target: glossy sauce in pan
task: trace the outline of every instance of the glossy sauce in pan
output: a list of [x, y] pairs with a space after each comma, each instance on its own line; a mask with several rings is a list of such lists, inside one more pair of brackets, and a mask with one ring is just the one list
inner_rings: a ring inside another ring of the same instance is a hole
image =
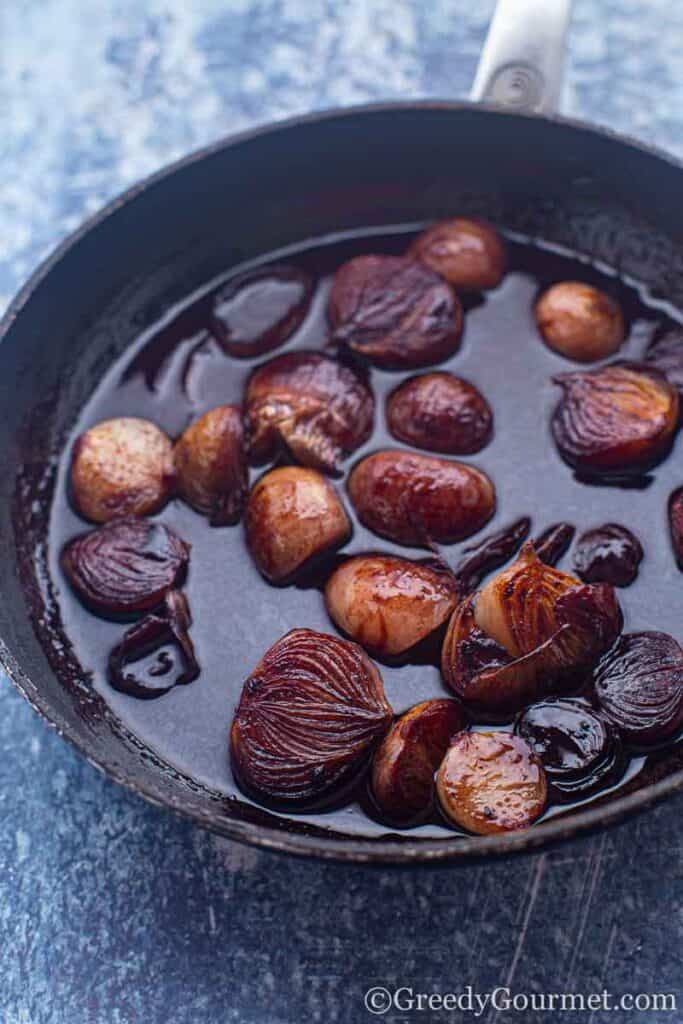
[[[496, 516], [477, 538], [520, 517], [532, 516], [532, 537], [556, 521], [570, 521], [578, 532], [613, 521], [632, 529], [646, 551], [636, 583], [617, 592], [625, 615], [624, 630], [659, 629], [683, 640], [680, 606], [670, 598], [683, 584], [671, 550], [666, 514], [668, 495], [683, 482], [683, 459], [680, 436], [667, 460], [636, 487], [580, 484], [561, 460], [550, 437], [550, 416], [561, 394], [550, 377], [576, 366], [545, 348], [533, 321], [532, 304], [540, 288], [559, 280], [584, 280], [603, 288], [620, 302], [628, 325], [628, 337], [618, 356], [639, 359], [661, 321], [681, 316], [634, 284], [571, 256], [517, 239], [510, 242], [510, 269], [500, 287], [465, 302], [465, 330], [460, 351], [439, 366], [475, 383], [491, 404], [495, 419], [493, 439], [480, 453], [462, 459], [486, 470], [497, 486], [498, 502]], [[194, 620], [192, 634], [202, 669], [199, 679], [148, 702], [116, 692], [106, 683], [106, 658], [127, 625], [103, 620], [85, 610], [68, 587], [57, 562], [63, 543], [89, 527], [75, 513], [68, 501], [69, 444], [60, 464], [49, 534], [50, 570], [58, 592], [64, 628], [83, 667], [92, 673], [92, 683], [126, 726], [165, 760], [213, 791], [247, 800], [235, 786], [228, 758], [228, 731], [243, 682], [270, 645], [298, 625], [335, 633], [323, 604], [320, 572], [297, 586], [271, 587], [259, 575], [245, 546], [242, 526], [216, 529], [181, 501], [173, 501], [157, 516], [193, 545], [186, 589]], [[104, 418], [128, 415], [151, 419], [174, 438], [200, 413], [225, 402], [239, 402], [250, 370], [274, 354], [294, 349], [324, 349], [328, 343], [325, 307], [331, 276], [345, 260], [362, 253], [403, 253], [416, 229], [408, 226], [385, 233], [361, 233], [289, 249], [259, 261], [291, 264], [312, 273], [317, 283], [309, 313], [286, 346], [254, 359], [229, 358], [210, 334], [211, 295], [243, 266], [212, 282], [138, 337], [105, 375], [75, 424], [72, 438]], [[402, 665], [381, 665], [387, 696], [397, 714], [426, 698], [448, 696], [437, 667], [440, 638], [436, 637]], [[297, 819], [350, 834], [374, 836], [386, 833], [362, 790], [349, 805], [322, 812], [297, 815]], [[345, 477], [335, 483], [343, 493], [348, 470], [362, 456], [383, 447], [402, 447], [386, 432], [385, 397], [407, 374], [371, 370], [369, 379], [376, 398], [376, 427], [370, 441], [347, 461]], [[346, 500], [355, 531], [344, 553], [383, 551], [421, 558], [425, 550], [401, 547], [373, 535], [358, 522]], [[453, 833], [436, 818], [407, 834], [437, 836]], [[645, 759], [634, 756], [620, 787], [641, 770]], [[442, 550], [453, 563], [464, 545], [453, 545]], [[558, 565], [571, 571], [571, 551]], [[547, 815], [566, 811], [566, 807], [550, 808]], [[264, 469], [251, 470], [252, 483]], [[280, 285], [272, 302], [281, 302]], [[267, 289], [259, 299], [268, 303]]]

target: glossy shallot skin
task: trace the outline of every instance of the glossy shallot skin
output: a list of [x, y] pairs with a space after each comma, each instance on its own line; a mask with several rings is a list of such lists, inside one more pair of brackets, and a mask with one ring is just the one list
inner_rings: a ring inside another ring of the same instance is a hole
[[245, 406], [250, 455], [253, 462], [260, 464], [273, 460], [284, 450], [302, 465], [331, 474], [341, 473], [343, 459], [367, 440], [372, 430], [374, 418], [374, 399], [368, 384], [354, 370], [319, 352], [297, 351], [278, 356], [257, 368], [249, 378], [245, 399]]
[[108, 658], [108, 679], [113, 688], [130, 696], [142, 699], [155, 699], [177, 685], [185, 685], [194, 681], [201, 673], [190, 634], [191, 616], [187, 598], [177, 589], [166, 593], [163, 607], [145, 616], [128, 629], [111, 651]]
[[356, 556], [344, 562], [330, 577], [325, 588], [325, 602], [331, 618], [337, 627], [372, 653], [382, 656], [395, 656], [409, 650], [428, 636], [448, 619], [456, 604], [458, 593], [457, 582], [449, 572], [440, 567], [393, 556], [376, 554]]
[[461, 596], [465, 597], [473, 592], [489, 573], [503, 565], [516, 553], [529, 534], [531, 518], [523, 517], [497, 530], [464, 549], [453, 570]]
[[580, 581], [541, 562], [532, 545], [527, 542], [515, 563], [494, 577], [478, 592], [462, 601], [451, 618], [442, 650], [442, 673], [447, 684], [466, 704], [483, 713], [506, 717], [528, 704], [577, 681], [611, 645], [621, 629], [621, 613], [612, 588], [608, 584], [584, 585]]
[[638, 575], [639, 567], [644, 555], [643, 549], [637, 537], [626, 528], [618, 524], [609, 523], [586, 532], [579, 538], [574, 555], [574, 568], [581, 579], [588, 583], [605, 582], [618, 587], [626, 587], [633, 583]]
[[391, 370], [409, 370], [438, 363], [454, 354], [459, 347], [463, 326], [462, 307], [451, 287], [441, 276], [422, 263], [408, 257], [377, 255], [367, 255], [354, 258], [340, 268], [334, 278], [328, 302], [328, 319], [334, 341], [381, 368]]
[[566, 553], [572, 542], [576, 531], [572, 524], [564, 522], [551, 525], [533, 540], [534, 549], [540, 560], [549, 565], [554, 567]]
[[241, 408], [234, 405], [223, 405], [208, 411], [186, 429], [174, 447], [174, 462], [176, 470], [178, 491], [185, 501], [202, 514], [206, 515], [213, 526], [232, 525], [240, 520], [248, 489], [248, 473]]
[[630, 743], [638, 747], [647, 747], [660, 743], [675, 734], [683, 723], [683, 649], [673, 637], [657, 631], [645, 631], [640, 633], [624, 634], [602, 660], [596, 671], [593, 684], [597, 704], [603, 715], [616, 726]]
[[515, 722], [515, 732], [525, 740], [543, 764], [553, 799], [562, 804], [586, 796], [618, 780], [626, 768], [626, 758], [617, 728], [598, 713], [585, 698], [562, 698], [540, 702], [529, 707]]
[[365, 767], [375, 745], [389, 728], [392, 716], [380, 673], [359, 646], [333, 636], [308, 629], [294, 629], [275, 643], [266, 653], [244, 684], [231, 728], [230, 747], [233, 766], [240, 785], [263, 801], [278, 804], [315, 805], [335, 797]]
[[144, 516], [158, 511], [170, 497], [175, 486], [175, 473], [171, 443], [167, 436], [152, 422], [134, 417], [123, 417], [103, 421], [81, 434], [74, 445], [71, 468], [71, 495], [77, 510], [83, 517], [99, 524], [126, 515]]
[[472, 454], [482, 449], [490, 441], [493, 429], [493, 413], [486, 399], [474, 385], [447, 372], [433, 372], [408, 379], [390, 394], [387, 404], [387, 422], [392, 435], [398, 440], [424, 450], [454, 455]]
[[61, 555], [62, 568], [71, 585], [85, 605], [100, 614], [111, 617], [129, 616], [154, 608], [177, 583], [186, 570], [190, 552], [190, 547], [167, 526], [147, 520], [129, 517], [110, 522], [77, 537], [67, 544]]
[[400, 544], [426, 546], [433, 542], [447, 544], [463, 539], [478, 531], [494, 514], [496, 499], [493, 483], [483, 472], [470, 465], [440, 458], [401, 450], [385, 450], [366, 457], [353, 468], [347, 483], [349, 495], [359, 517], [369, 529]]
[[523, 739], [508, 732], [483, 732], [462, 732], [456, 735], [441, 764], [437, 777], [437, 792], [441, 809], [447, 819], [455, 825], [475, 834], [486, 835], [527, 828], [544, 812], [547, 798], [547, 779], [540, 761]]
[[491, 225], [480, 219], [459, 217], [436, 223], [420, 234], [412, 244], [410, 254], [424, 263], [447, 280], [456, 290], [467, 292], [488, 290], [496, 287], [501, 283], [507, 268], [507, 257], [505, 245], [500, 235]]
[[662, 459], [669, 451], [679, 420], [679, 394], [661, 373], [642, 364], [616, 363], [590, 372], [563, 374], [555, 378], [555, 382], [563, 388], [564, 394], [553, 415], [552, 432], [561, 455], [574, 468], [588, 476], [624, 476], [641, 474]]
[[309, 309], [314, 283], [309, 274], [294, 266], [278, 264], [246, 271], [230, 281], [215, 294], [212, 306], [212, 330], [229, 356], [240, 358], [249, 358], [267, 353], [285, 344], [302, 323]]
[[372, 768], [372, 793], [376, 804], [384, 819], [397, 825], [412, 825], [432, 811], [434, 792], [434, 776], [454, 735], [466, 728], [467, 720], [460, 704], [450, 698], [425, 701], [408, 710], [393, 725], [375, 752]]
[[247, 503], [245, 518], [246, 539], [250, 551], [261, 573], [272, 583], [283, 583], [315, 557], [338, 548], [349, 538], [351, 525], [341, 500], [335, 489], [325, 477], [313, 470], [295, 466], [283, 466], [266, 473], [253, 487]]

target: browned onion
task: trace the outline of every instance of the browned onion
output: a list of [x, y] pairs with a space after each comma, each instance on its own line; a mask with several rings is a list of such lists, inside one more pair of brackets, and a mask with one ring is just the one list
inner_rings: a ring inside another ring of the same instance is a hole
[[84, 603], [101, 614], [118, 616], [138, 613], [156, 607], [169, 590], [175, 586], [187, 567], [191, 547], [164, 524], [128, 517], [105, 524], [74, 539], [66, 545], [61, 558], [62, 567], [73, 588]]
[[489, 732], [476, 731], [457, 733], [441, 764], [436, 781], [439, 804], [446, 818], [454, 824], [476, 834], [485, 835], [527, 828], [541, 815], [547, 804], [547, 779], [540, 761], [522, 738], [506, 731]]
[[240, 785], [266, 803], [317, 804], [337, 795], [366, 763], [374, 745], [391, 725], [392, 710], [385, 696], [381, 675], [362, 649], [354, 643], [308, 629], [295, 629], [273, 644], [244, 685], [232, 725], [230, 742], [233, 765]]
[[584, 698], [563, 698], [544, 701], [533, 705], [520, 716], [515, 725], [515, 732], [523, 737], [543, 764], [553, 796], [558, 802], [566, 802], [588, 795], [617, 781], [625, 770], [626, 760], [618, 731], [614, 725], [595, 711]]
[[465, 595], [471, 593], [488, 573], [504, 564], [515, 554], [530, 532], [531, 520], [527, 517], [523, 517], [511, 524], [502, 528], [473, 545], [464, 549], [462, 556], [453, 571], [457, 579], [461, 593]]
[[73, 447], [70, 482], [72, 499], [79, 514], [94, 523], [105, 523], [126, 515], [144, 516], [157, 512], [171, 497], [176, 484], [171, 442], [164, 432], [151, 421], [134, 417], [118, 417], [100, 422], [79, 435]]
[[248, 471], [244, 446], [241, 408], [233, 405], [223, 405], [204, 413], [185, 430], [174, 446], [174, 456], [178, 490], [183, 499], [199, 512], [208, 516], [212, 526], [233, 525], [239, 521], [248, 490]]
[[383, 816], [391, 822], [400, 825], [413, 824], [431, 810], [434, 793], [434, 776], [454, 735], [466, 727], [467, 719], [459, 702], [451, 699], [436, 699], [423, 702], [408, 710], [396, 721], [375, 752], [372, 770], [372, 790], [375, 801]]
[[400, 544], [431, 546], [431, 542], [447, 544], [471, 536], [489, 520], [495, 511], [496, 497], [494, 485], [486, 474], [472, 465], [442, 458], [403, 450], [384, 450], [367, 456], [355, 465], [347, 480], [348, 493], [360, 519], [369, 529]]
[[631, 634], [625, 634], [603, 659], [597, 669], [594, 681], [595, 695], [603, 714], [618, 727], [629, 741], [638, 746], [649, 746], [670, 737], [683, 723], [683, 650], [678, 642], [669, 635], [654, 630]]
[[553, 434], [560, 453], [567, 463], [586, 475], [597, 476], [615, 476], [639, 474], [655, 465], [669, 450], [679, 417], [679, 394], [662, 374], [650, 366], [624, 362], [617, 363], [587, 372], [563, 374], [553, 380], [564, 389], [564, 394], [553, 415], [552, 424]]
[[672, 544], [676, 560], [679, 567], [683, 572], [683, 487], [679, 487], [670, 495], [668, 506], [669, 521]]
[[472, 454], [482, 449], [490, 440], [493, 429], [493, 414], [488, 402], [478, 389], [469, 382], [446, 372], [430, 372], [409, 379], [399, 385], [388, 397], [386, 413], [388, 428], [396, 439], [424, 450], [455, 455]]
[[374, 415], [374, 397], [366, 381], [350, 368], [318, 352], [297, 351], [284, 353], [259, 366], [249, 378], [245, 400], [247, 429], [252, 461], [258, 465], [274, 459], [284, 447], [301, 465], [328, 473], [340, 473], [343, 459], [367, 440], [372, 430]]
[[409, 254], [423, 262], [445, 278], [456, 290], [469, 291], [479, 291], [498, 287], [507, 269], [507, 255], [504, 241], [492, 225], [480, 219], [458, 217], [436, 223], [421, 233], [412, 244]]
[[462, 307], [456, 295], [445, 279], [424, 264], [409, 257], [381, 255], [362, 255], [349, 260], [335, 274], [328, 302], [328, 316], [334, 340], [378, 366], [387, 369], [411, 369], [435, 364], [451, 356], [459, 347], [463, 324]]
[[108, 678], [113, 688], [134, 697], [148, 699], [159, 697], [176, 685], [188, 684], [197, 678], [200, 668], [189, 632], [191, 621], [189, 606], [185, 597], [180, 591], [169, 591], [165, 598], [163, 611], [149, 614], [131, 627], [110, 653], [108, 661]]
[[305, 271], [290, 265], [271, 265], [246, 271], [224, 285], [214, 296], [212, 307], [213, 328], [222, 346], [229, 355], [240, 358], [261, 355], [285, 344], [303, 321], [309, 309], [314, 283]]
[[608, 582], [614, 586], [627, 587], [637, 578], [640, 563], [644, 555], [643, 549], [637, 537], [626, 528], [618, 524], [608, 523], [584, 533], [580, 536], [574, 556], [574, 567], [578, 575], [586, 582]]
[[446, 683], [466, 702], [495, 715], [507, 714], [574, 681], [580, 673], [591, 667], [613, 641], [621, 627], [620, 611], [612, 588], [605, 584], [586, 586], [576, 579], [542, 563], [530, 542], [526, 542], [516, 562], [496, 576], [477, 593], [464, 600], [452, 615], [442, 653], [442, 670]]
[[325, 602], [330, 617], [340, 630], [377, 656], [395, 656], [409, 650], [432, 633], [448, 619], [457, 601], [457, 583], [452, 574], [437, 564], [428, 564], [388, 555], [370, 554], [353, 557], [345, 562], [329, 577], [325, 590]]

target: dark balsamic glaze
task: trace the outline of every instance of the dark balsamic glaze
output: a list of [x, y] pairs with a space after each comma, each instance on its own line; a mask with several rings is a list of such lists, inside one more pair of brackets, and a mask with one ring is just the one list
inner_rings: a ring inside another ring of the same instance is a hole
[[609, 523], [583, 534], [578, 540], [574, 554], [573, 562], [574, 570], [581, 579], [588, 583], [607, 582], [616, 587], [625, 587], [631, 585], [637, 576], [644, 552], [639, 540], [628, 530], [618, 524]]
[[[577, 480], [557, 454], [549, 430], [550, 416], [560, 396], [550, 377], [575, 365], [547, 349], [537, 334], [532, 309], [539, 291], [557, 280], [583, 280], [605, 290], [621, 303], [629, 333], [619, 357], [642, 358], [660, 322], [682, 319], [675, 309], [656, 301], [643, 289], [573, 256], [519, 240], [510, 243], [510, 270], [500, 287], [485, 295], [464, 296], [466, 323], [461, 350], [439, 366], [473, 382], [495, 409], [495, 437], [484, 451], [461, 459], [481, 467], [494, 479], [498, 494], [497, 514], [478, 536], [440, 552], [449, 565], [456, 566], [466, 546], [523, 516], [531, 516], [534, 538], [556, 522], [570, 522], [580, 531], [617, 519], [645, 541], [648, 556], [634, 585], [620, 595], [628, 629], [661, 629], [683, 640], [679, 616], [661, 579], [678, 576], [666, 525], [668, 495], [683, 481], [680, 439], [666, 462], [653, 472], [651, 486], [642, 489]], [[156, 701], [142, 701], [114, 691], [106, 681], [107, 652], [121, 639], [122, 627], [85, 611], [61, 574], [58, 557], [63, 545], [85, 527], [68, 503], [68, 449], [62, 457], [51, 520], [49, 543], [51, 576], [57, 584], [64, 626], [84, 667], [92, 671], [94, 684], [127, 727], [166, 760], [213, 790], [248, 801], [235, 784], [228, 759], [228, 732], [242, 684], [267, 648], [292, 627], [303, 626], [334, 633], [320, 591], [334, 565], [347, 555], [377, 550], [415, 558], [430, 557], [427, 550], [399, 546], [374, 536], [357, 521], [347, 500], [355, 532], [342, 553], [323, 561], [291, 587], [271, 587], [260, 577], [246, 549], [242, 526], [217, 529], [181, 502], [173, 501], [157, 516], [193, 546], [186, 588], [193, 615], [192, 635], [203, 671], [196, 683], [175, 688]], [[249, 359], [228, 357], [211, 331], [212, 296], [251, 265], [233, 269], [144, 332], [108, 371], [74, 426], [73, 436], [106, 417], [125, 415], [148, 417], [175, 438], [198, 415], [219, 404], [240, 401], [248, 373], [272, 354]], [[324, 311], [332, 273], [342, 262], [360, 253], [403, 253], [415, 230], [403, 227], [384, 234], [364, 233], [281, 251], [258, 262], [294, 265], [317, 281], [309, 313], [280, 352], [302, 348], [332, 350]], [[438, 673], [439, 636], [434, 636], [399, 662], [381, 665], [387, 695], [397, 715], [421, 700], [449, 695]], [[299, 819], [347, 834], [378, 836], [394, 829], [377, 818], [363, 781], [345, 806], [297, 815]], [[374, 450], [401, 446], [386, 432], [385, 397], [408, 375], [371, 369], [368, 375], [377, 401], [376, 426], [370, 441], [347, 461], [345, 477], [355, 461]], [[435, 811], [431, 819], [411, 830], [411, 836], [439, 836], [453, 832]], [[643, 767], [644, 757], [633, 758], [621, 786]], [[571, 572], [568, 555], [559, 564]], [[252, 482], [264, 471], [252, 470]], [[546, 814], [567, 810], [553, 806]], [[344, 478], [334, 484], [344, 491]]]
[[258, 356], [272, 351], [286, 343], [305, 317], [314, 285], [313, 277], [292, 266], [276, 266], [256, 269], [232, 279], [214, 295], [212, 303], [212, 330], [228, 354], [238, 357]]
[[550, 787], [551, 799], [561, 803], [571, 802], [576, 796], [595, 791], [619, 779], [624, 771], [627, 761], [619, 733], [614, 725], [596, 712], [585, 698], [544, 700], [528, 708], [515, 722], [515, 732], [527, 741], [544, 765]]

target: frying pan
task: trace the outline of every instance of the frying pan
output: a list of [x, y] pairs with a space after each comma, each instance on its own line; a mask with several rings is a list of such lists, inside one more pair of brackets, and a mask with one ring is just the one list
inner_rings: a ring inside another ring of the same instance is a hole
[[558, 99], [569, 0], [500, 0], [474, 85], [474, 102], [405, 102], [367, 106], [298, 117], [223, 140], [187, 157], [127, 191], [67, 239], [35, 273], [11, 305], [0, 330], [0, 450], [4, 455], [0, 486], [0, 655], [10, 678], [33, 707], [96, 767], [141, 795], [223, 835], [271, 849], [348, 861], [384, 863], [453, 862], [532, 848], [615, 821], [683, 788], [680, 754], [673, 751], [616, 795], [518, 834], [463, 839], [357, 838], [266, 814], [250, 804], [216, 793], [167, 763], [135, 736], [88, 683], [67, 644], [55, 639], [56, 602], [44, 559], [47, 518], [55, 477], [56, 459], [81, 407], [108, 366], [145, 325], [204, 282], [238, 263], [302, 240], [367, 226], [425, 222], [457, 213], [486, 216], [507, 229], [564, 246], [646, 284], [674, 304], [683, 307], [683, 167], [675, 160], [635, 141], [553, 114]]

